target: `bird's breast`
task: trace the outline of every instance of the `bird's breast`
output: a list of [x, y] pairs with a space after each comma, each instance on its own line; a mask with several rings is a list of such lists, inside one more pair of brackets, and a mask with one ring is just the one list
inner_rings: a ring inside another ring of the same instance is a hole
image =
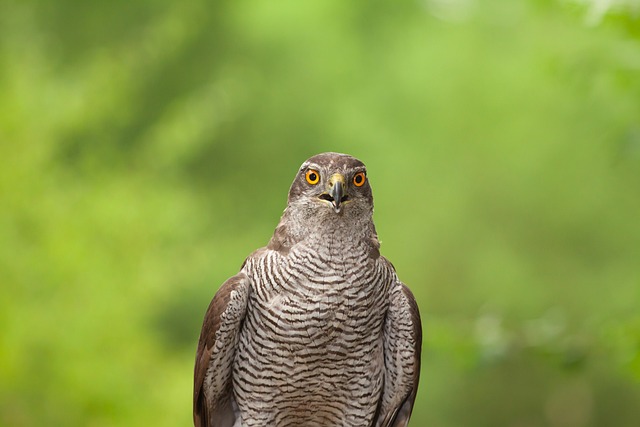
[[[327, 262], [323, 263], [306, 258], [292, 263], [265, 259], [261, 265], [254, 266], [251, 295], [234, 367], [234, 381], [239, 385], [238, 404], [252, 416], [264, 416], [265, 407], [271, 408], [267, 414], [292, 414], [297, 404], [307, 409], [295, 415], [294, 419], [305, 419], [306, 423], [292, 425], [333, 425], [323, 419], [339, 420], [347, 414], [360, 414], [359, 421], [372, 419], [382, 384], [383, 355], [382, 350], [382, 330], [387, 303], [385, 278], [370, 268], [370, 263], [361, 266]], [[312, 420], [309, 410], [314, 408], [315, 413]]]

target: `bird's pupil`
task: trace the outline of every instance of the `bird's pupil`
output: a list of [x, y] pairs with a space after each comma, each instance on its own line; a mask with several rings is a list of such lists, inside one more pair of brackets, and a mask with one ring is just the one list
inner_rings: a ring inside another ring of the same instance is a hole
[[355, 179], [356, 183], [358, 184], [362, 182], [362, 177], [361, 175], [357, 175]]
[[317, 177], [315, 173], [311, 173], [310, 175], [309, 173], [309, 178], [311, 181], [315, 181], [317, 178]]

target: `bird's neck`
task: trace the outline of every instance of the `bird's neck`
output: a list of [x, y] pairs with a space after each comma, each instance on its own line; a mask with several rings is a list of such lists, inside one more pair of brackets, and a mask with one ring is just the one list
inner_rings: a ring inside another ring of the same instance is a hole
[[372, 218], [370, 213], [356, 216], [334, 214], [311, 218], [296, 213], [300, 211], [286, 209], [274, 234], [269, 244], [270, 249], [287, 251], [297, 244], [302, 244], [312, 246], [326, 246], [329, 241], [336, 249], [353, 250], [364, 250], [370, 252], [372, 257], [377, 257], [379, 253], [379, 243]]

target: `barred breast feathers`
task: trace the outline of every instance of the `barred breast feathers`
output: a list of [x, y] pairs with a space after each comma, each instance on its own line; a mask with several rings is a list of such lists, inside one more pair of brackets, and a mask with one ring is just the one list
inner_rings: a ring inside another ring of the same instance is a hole
[[[329, 237], [319, 243], [312, 238], [290, 245], [287, 251], [272, 249], [261, 250], [249, 257], [242, 271], [251, 278], [252, 290], [248, 313], [239, 346], [241, 351], [234, 367], [234, 387], [241, 410], [253, 421], [271, 423], [268, 413], [264, 408], [279, 408], [300, 420], [296, 425], [344, 425], [346, 415], [357, 417], [347, 425], [358, 426], [373, 419], [383, 384], [382, 330], [388, 303], [388, 292], [395, 276], [387, 264], [370, 256], [370, 243]], [[301, 414], [291, 409], [302, 404]], [[312, 405], [318, 414], [309, 415]]]

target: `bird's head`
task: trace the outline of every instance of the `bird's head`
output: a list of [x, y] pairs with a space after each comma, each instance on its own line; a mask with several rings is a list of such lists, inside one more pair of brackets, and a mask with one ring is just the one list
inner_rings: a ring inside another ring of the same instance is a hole
[[349, 155], [336, 153], [321, 153], [310, 158], [302, 164], [291, 186], [288, 199], [288, 209], [302, 210], [307, 215], [316, 216], [322, 219], [334, 221], [339, 218], [356, 218], [365, 216], [367, 219], [371, 218], [373, 207], [373, 201], [372, 192], [367, 177], [366, 167], [361, 161]]

